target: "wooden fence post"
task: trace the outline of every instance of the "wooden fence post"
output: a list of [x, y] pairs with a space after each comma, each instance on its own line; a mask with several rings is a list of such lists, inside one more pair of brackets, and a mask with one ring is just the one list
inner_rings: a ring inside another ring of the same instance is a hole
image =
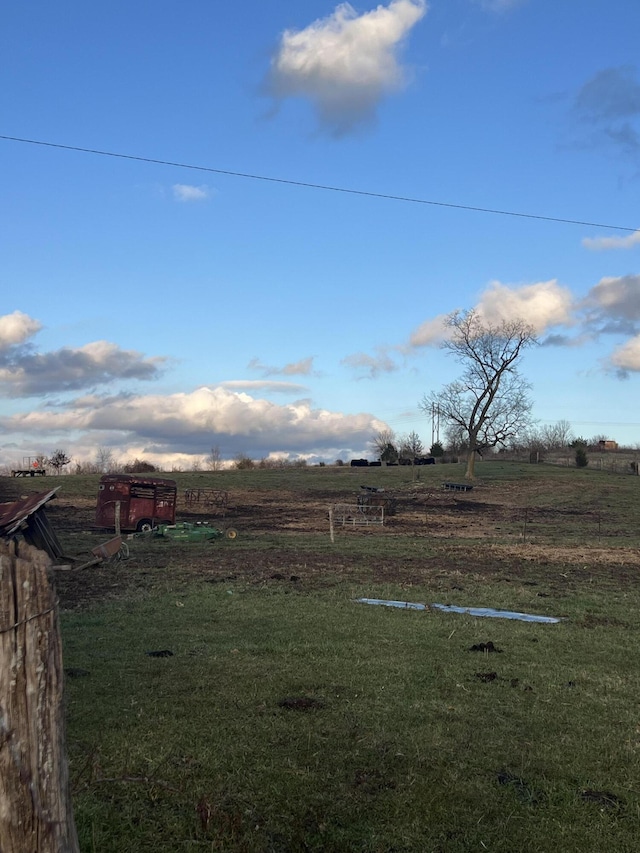
[[79, 853], [79, 849], [69, 790], [68, 768], [65, 749], [62, 697], [63, 683], [61, 644], [56, 598], [49, 576], [51, 562], [47, 554], [23, 542], [0, 541], [0, 852], [5, 853]]

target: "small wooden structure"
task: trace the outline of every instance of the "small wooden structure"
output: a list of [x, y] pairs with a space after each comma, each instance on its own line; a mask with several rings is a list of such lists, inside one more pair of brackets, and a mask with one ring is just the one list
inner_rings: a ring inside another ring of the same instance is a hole
[[54, 498], [60, 486], [45, 493], [37, 493], [11, 503], [0, 504], [0, 536], [8, 539], [22, 536], [27, 542], [44, 551], [53, 559], [58, 559], [64, 556], [62, 547], [53, 529], [48, 520], [45, 510], [45, 504]]

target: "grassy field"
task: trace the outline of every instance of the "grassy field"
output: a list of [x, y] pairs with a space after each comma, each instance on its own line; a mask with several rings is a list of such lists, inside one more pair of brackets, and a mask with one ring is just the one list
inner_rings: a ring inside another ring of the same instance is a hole
[[[441, 481], [461, 478], [457, 465], [421, 469], [419, 481], [406, 469], [354, 471], [334, 469], [177, 474], [180, 489], [204, 484], [229, 489], [232, 506], [226, 519], [241, 531], [238, 540], [194, 545], [135, 539], [129, 562], [59, 575], [65, 661], [68, 747], [76, 820], [83, 851], [358, 851], [636, 851], [640, 826], [640, 665], [638, 661], [640, 594], [637, 518], [639, 478], [610, 472], [485, 463], [473, 491], [455, 499], [441, 492]], [[98, 478], [60, 477], [60, 498], [48, 512], [68, 552], [80, 551], [101, 538], [90, 526]], [[384, 486], [398, 496], [398, 514], [383, 528], [338, 529], [334, 544], [329, 539], [325, 507], [354, 493], [363, 484]], [[563, 617], [559, 624], [541, 624], [364, 605], [353, 600], [365, 597], [492, 607]], [[15, 488], [42, 490], [41, 482]]]

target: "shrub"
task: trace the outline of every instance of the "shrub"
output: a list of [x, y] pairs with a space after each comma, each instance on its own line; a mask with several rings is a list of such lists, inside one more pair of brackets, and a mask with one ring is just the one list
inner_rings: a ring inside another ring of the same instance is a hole
[[436, 441], [432, 445], [430, 449], [430, 455], [434, 457], [442, 457], [444, 454], [444, 450], [443, 446], [440, 442]]
[[236, 469], [241, 470], [245, 470], [252, 469], [256, 466], [252, 459], [241, 453], [235, 458], [234, 462]]
[[139, 473], [149, 473], [158, 472], [158, 467], [149, 462], [136, 458], [131, 462], [127, 462], [123, 467], [123, 471], [128, 474]]
[[576, 466], [579, 468], [586, 467], [588, 464], [588, 459], [586, 451], [584, 447], [580, 446], [576, 448], [575, 458], [576, 462]]

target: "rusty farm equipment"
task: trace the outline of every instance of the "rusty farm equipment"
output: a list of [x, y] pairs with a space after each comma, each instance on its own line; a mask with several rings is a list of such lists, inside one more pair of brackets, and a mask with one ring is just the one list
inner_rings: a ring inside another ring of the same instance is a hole
[[367, 486], [361, 486], [361, 491], [357, 494], [355, 503], [338, 503], [331, 507], [330, 514], [331, 524], [339, 524], [343, 526], [355, 526], [384, 525], [386, 517], [396, 513], [396, 500], [383, 489]]
[[397, 506], [396, 500], [383, 489], [370, 486], [360, 486], [361, 490], [358, 494], [357, 499], [357, 504], [361, 513], [365, 514], [370, 513], [377, 508], [382, 508], [385, 516], [395, 515]]
[[182, 522], [170, 525], [161, 523], [153, 532], [156, 536], [173, 541], [180, 541], [192, 543], [210, 541], [225, 538], [231, 540], [237, 539], [237, 531], [232, 527], [224, 529], [213, 527], [207, 522], [200, 522], [194, 523]]

